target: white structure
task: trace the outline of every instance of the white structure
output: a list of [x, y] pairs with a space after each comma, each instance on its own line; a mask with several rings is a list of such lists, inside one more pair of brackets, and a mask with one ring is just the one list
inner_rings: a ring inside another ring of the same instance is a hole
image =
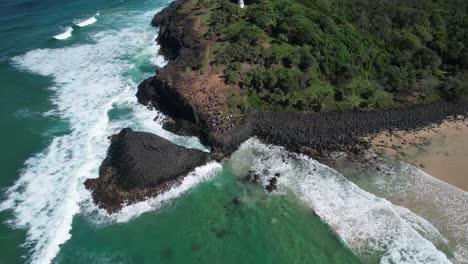
[[240, 8], [244, 8], [244, 1], [243, 0], [239, 0], [238, 3]]

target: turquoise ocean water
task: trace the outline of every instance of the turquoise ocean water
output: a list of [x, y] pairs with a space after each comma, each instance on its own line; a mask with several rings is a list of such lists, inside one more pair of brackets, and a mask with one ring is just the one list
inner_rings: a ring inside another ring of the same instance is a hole
[[[379, 263], [443, 263], [447, 261], [462, 263], [467, 259], [467, 242], [466, 217], [468, 198], [466, 192], [438, 181], [412, 167], [388, 165], [391, 177], [380, 175], [343, 175], [309, 158], [290, 154], [278, 147], [268, 147], [251, 138], [231, 159], [221, 164], [211, 163], [196, 169], [178, 186], [159, 197], [126, 207], [120, 213], [109, 215], [95, 207], [82, 183], [88, 178], [95, 177], [108, 145], [107, 137], [125, 127], [155, 133], [187, 147], [205, 149], [196, 138], [180, 137], [162, 130], [158, 113], [137, 104], [135, 94], [137, 84], [165, 64], [164, 59], [157, 55], [158, 47], [154, 41], [158, 31], [149, 25], [152, 16], [170, 2], [156, 0], [126, 1], [86, 0], [62, 1], [52, 0], [8, 1], [0, 0], [0, 116], [2, 147], [0, 154], [0, 263]], [[264, 183], [276, 172], [281, 173], [279, 193], [266, 194], [260, 186], [249, 184], [242, 179], [248, 169], [257, 170]], [[427, 195], [428, 188], [437, 195]]]

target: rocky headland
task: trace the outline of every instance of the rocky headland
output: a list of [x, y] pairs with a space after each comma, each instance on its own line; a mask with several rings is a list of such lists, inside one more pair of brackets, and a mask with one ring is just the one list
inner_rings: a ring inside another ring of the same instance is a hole
[[219, 37], [208, 29], [202, 26], [201, 15], [205, 11], [203, 6], [195, 5], [193, 1], [179, 0], [174, 2], [154, 17], [152, 25], [159, 28], [158, 43], [162, 46], [160, 51], [170, 62], [158, 71], [155, 76], [143, 81], [138, 88], [137, 97], [139, 102], [151, 108], [156, 108], [168, 116], [164, 128], [176, 134], [198, 136], [205, 145], [212, 147], [212, 152], [208, 154], [197, 150], [183, 148], [152, 134], [125, 129], [117, 135], [112, 136], [108, 156], [101, 166], [99, 178], [89, 180], [84, 184], [92, 191], [95, 202], [112, 213], [120, 209], [123, 203], [133, 203], [158, 194], [179, 182], [188, 172], [212, 159], [220, 161], [236, 150], [241, 143], [251, 137], [257, 137], [267, 143], [283, 146], [292, 151], [308, 154], [319, 160], [327, 161], [330, 153], [337, 151], [345, 152], [357, 157], [370, 146], [371, 140], [365, 137], [384, 131], [391, 132], [397, 130], [414, 130], [440, 123], [450, 116], [460, 116], [465, 117], [468, 112], [468, 103], [464, 101], [454, 103], [440, 102], [364, 111], [352, 110], [344, 111], [338, 110], [315, 113], [308, 111], [264, 111], [232, 109], [228, 102], [230, 86], [226, 83], [222, 71], [210, 64], [210, 50]]
[[[465, 115], [468, 111], [468, 103], [464, 101], [454, 103], [441, 101], [427, 104], [402, 106], [369, 111], [349, 110], [345, 111], [339, 110], [315, 113], [308, 111], [243, 111], [234, 113], [227, 102], [228, 98], [227, 92], [229, 88], [218, 69], [210, 66], [209, 55], [210, 46], [217, 42], [219, 38], [200, 26], [200, 16], [204, 11], [202, 6], [192, 6], [190, 1], [179, 0], [175, 2], [154, 17], [152, 24], [160, 30], [157, 40], [162, 47], [161, 52], [170, 62], [153, 77], [144, 81], [138, 88], [137, 96], [140, 103], [160, 109], [171, 117], [165, 125], [166, 129], [178, 134], [193, 135], [198, 136], [206, 144], [213, 148], [214, 157], [222, 158], [229, 155], [243, 142], [250, 137], [255, 136], [269, 143], [285, 146], [289, 149], [302, 152], [308, 149], [321, 152], [326, 151], [345, 150], [360, 145], [364, 148], [367, 143], [361, 137], [383, 131], [418, 129], [436, 123], [440, 123], [449, 116]], [[208, 66], [199, 71], [186, 69], [197, 69], [199, 62], [203, 62]]]

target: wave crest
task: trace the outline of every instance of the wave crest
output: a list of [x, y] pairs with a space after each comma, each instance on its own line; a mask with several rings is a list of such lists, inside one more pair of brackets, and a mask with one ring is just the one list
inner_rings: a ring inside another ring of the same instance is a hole
[[97, 22], [97, 20], [96, 16], [99, 16], [100, 14], [100, 12], [98, 12], [93, 16], [78, 22], [79, 21], [75, 22], [75, 25], [79, 27], [85, 27], [89, 25], [93, 24]]
[[70, 27], [68, 27], [64, 30], [65, 31], [61, 33], [54, 36], [53, 38], [59, 40], [64, 40], [70, 38], [72, 36], [73, 28], [69, 26]]

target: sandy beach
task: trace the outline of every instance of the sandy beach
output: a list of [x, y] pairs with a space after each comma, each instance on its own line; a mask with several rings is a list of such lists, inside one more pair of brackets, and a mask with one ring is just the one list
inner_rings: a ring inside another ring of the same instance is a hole
[[468, 192], [468, 120], [461, 117], [448, 119], [441, 124], [432, 126], [421, 130], [408, 132], [404, 131], [400, 131], [384, 132], [375, 136], [370, 139], [374, 150], [378, 153], [391, 156], [412, 164], [416, 166], [420, 169], [437, 178], [462, 189]]

